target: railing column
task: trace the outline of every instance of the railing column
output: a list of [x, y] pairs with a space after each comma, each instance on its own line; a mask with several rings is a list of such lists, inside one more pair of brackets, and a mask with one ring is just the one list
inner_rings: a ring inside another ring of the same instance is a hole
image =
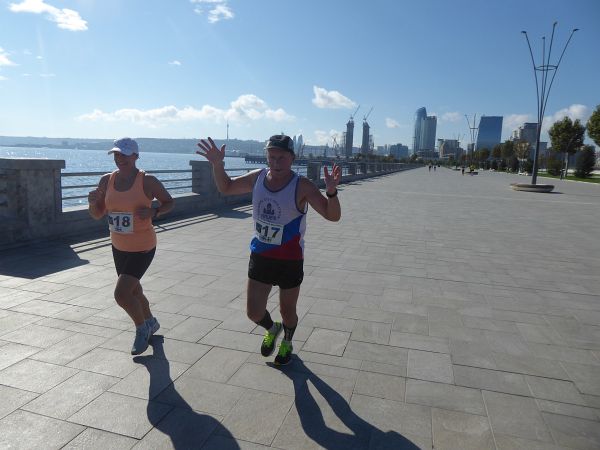
[[317, 183], [320, 179], [321, 169], [321, 163], [319, 162], [308, 162], [307, 167], [307, 178], [312, 181]]
[[200, 194], [207, 200], [216, 200], [220, 197], [215, 183], [211, 163], [207, 161], [201, 161], [191, 160], [190, 164], [192, 167], [192, 192], [196, 194]]

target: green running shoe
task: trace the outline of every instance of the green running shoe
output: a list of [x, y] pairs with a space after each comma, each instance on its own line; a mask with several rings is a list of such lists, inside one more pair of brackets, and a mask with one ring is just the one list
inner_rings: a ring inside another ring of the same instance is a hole
[[269, 332], [269, 330], [266, 331], [262, 342], [261, 348], [261, 352], [262, 356], [266, 357], [271, 355], [275, 347], [276, 338], [279, 334], [283, 328], [281, 322], [274, 322], [275, 329], [274, 333]]
[[286, 365], [290, 363], [293, 349], [292, 343], [283, 339], [280, 344], [278, 353], [274, 360], [275, 365]]

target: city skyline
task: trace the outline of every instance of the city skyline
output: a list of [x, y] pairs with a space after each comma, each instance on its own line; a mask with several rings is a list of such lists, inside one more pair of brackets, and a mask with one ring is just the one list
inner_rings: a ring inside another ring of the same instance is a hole
[[334, 0], [324, 3], [311, 0], [295, 5], [269, 0], [260, 2], [228, 0], [180, 0], [168, 4], [140, 1], [0, 0], [0, 20], [4, 27], [0, 42], [0, 135], [87, 138], [112, 138], [124, 135], [139, 137], [190, 138], [209, 136], [225, 139], [228, 122], [230, 138], [263, 140], [273, 133], [302, 134], [307, 145], [333, 145], [333, 135], [341, 146], [346, 124], [357, 107], [353, 145], [360, 148], [362, 118], [374, 107], [368, 120], [375, 147], [401, 143], [413, 148], [414, 110], [427, 105], [428, 115], [437, 117], [437, 138], [468, 141], [468, 130], [464, 115], [503, 116], [502, 141], [526, 122], [536, 122], [535, 88], [528, 49], [520, 30], [528, 30], [535, 52], [541, 52], [541, 36], [550, 34], [553, 21], [559, 21], [555, 43], [560, 51], [572, 28], [580, 28], [566, 53], [552, 89], [542, 136], [553, 122], [567, 115], [584, 123], [600, 101], [600, 89], [594, 79], [600, 64], [593, 56], [599, 37], [600, 3], [593, 0], [578, 0], [568, 5], [558, 0], [546, 1], [542, 9], [535, 0], [475, 4], [462, 0], [450, 3], [436, 0], [424, 5], [377, 0], [368, 3]]

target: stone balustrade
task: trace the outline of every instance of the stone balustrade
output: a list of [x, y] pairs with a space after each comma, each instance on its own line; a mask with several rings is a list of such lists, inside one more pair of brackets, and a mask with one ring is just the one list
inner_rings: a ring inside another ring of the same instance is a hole
[[[69, 235], [107, 230], [105, 220], [95, 220], [90, 217], [86, 208], [62, 210], [61, 170], [65, 167], [65, 160], [0, 158], [0, 248], [12, 246], [32, 241], [55, 238]], [[251, 194], [224, 196], [218, 192], [214, 182], [211, 165], [206, 161], [190, 161], [192, 172], [192, 193], [177, 195], [174, 210], [168, 217], [192, 215], [230, 205], [247, 203], [251, 201]], [[342, 183], [353, 181], [414, 168], [413, 165], [394, 163], [352, 163], [344, 163], [347, 167], [347, 175], [342, 176]], [[307, 168], [307, 176], [321, 188], [325, 187], [321, 162], [309, 162]]]

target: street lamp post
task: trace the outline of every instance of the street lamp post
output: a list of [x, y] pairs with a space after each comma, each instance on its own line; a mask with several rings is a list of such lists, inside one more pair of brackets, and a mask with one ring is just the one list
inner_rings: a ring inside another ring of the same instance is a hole
[[[546, 46], [545, 37], [542, 37], [542, 65], [536, 65], [533, 53], [528, 36], [526, 31], [521, 31], [525, 36], [530, 52], [534, 73], [536, 87], [537, 107], [538, 120], [536, 138], [532, 175], [532, 185], [536, 185], [538, 166], [538, 162], [541, 132], [543, 119], [550, 91], [559, 66], [568, 45], [573, 35], [578, 29], [573, 29], [556, 64], [550, 64], [550, 60], [555, 30], [557, 22], [554, 22], [547, 57], [545, 46]], [[549, 85], [548, 80], [550, 72], [553, 72]], [[542, 73], [538, 81], [538, 71]]]
[[473, 122], [472, 126], [467, 115], [465, 113], [465, 117], [467, 121], [469, 130], [470, 131], [471, 145], [471, 153], [469, 154], [468, 148], [467, 151], [467, 156], [471, 155], [470, 156], [469, 161], [473, 160], [474, 158], [475, 146], [477, 138], [478, 132], [478, 128], [476, 125], [476, 115], [475, 113], [473, 118]]

